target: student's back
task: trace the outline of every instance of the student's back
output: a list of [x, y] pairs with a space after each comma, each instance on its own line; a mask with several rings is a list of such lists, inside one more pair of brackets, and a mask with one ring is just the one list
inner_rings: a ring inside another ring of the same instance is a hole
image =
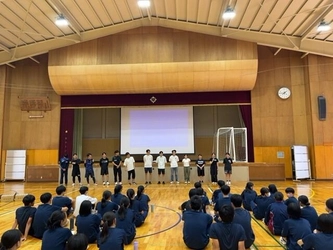
[[[109, 228], [109, 233], [108, 237], [104, 241], [100, 239], [98, 241], [99, 249], [102, 250], [111, 250], [109, 249], [116, 250], [123, 250], [124, 248], [124, 244], [126, 244], [126, 234], [124, 230], [123, 229], [115, 228]], [[111, 247], [112, 245], [112, 249]]]
[[76, 220], [77, 232], [80, 233], [81, 233], [86, 235], [88, 239], [88, 242], [91, 243], [95, 242], [100, 231], [101, 217], [99, 214], [90, 214], [86, 216], [77, 215]]
[[143, 215], [143, 211], [142, 204], [137, 200], [132, 200], [129, 208], [133, 210], [135, 219], [135, 223], [134, 221], [136, 227], [140, 227], [144, 222], [145, 219]]
[[[29, 218], [32, 218], [32, 223], [36, 212], [36, 208], [35, 207], [27, 206], [22, 206], [16, 210], [15, 215], [18, 224], [18, 228], [24, 236], [26, 227]], [[28, 235], [33, 235], [33, 229], [31, 225]]]
[[120, 203], [120, 207], [116, 214], [116, 227], [124, 230], [126, 234], [126, 240], [127, 244], [130, 244], [133, 240], [136, 234], [135, 219], [134, 213], [132, 209], [129, 209], [130, 201], [127, 197], [123, 197]]
[[316, 229], [317, 225], [318, 216], [317, 212], [314, 207], [310, 206], [306, 206], [302, 208], [301, 213], [301, 218], [303, 218], [307, 220], [310, 224], [312, 232], [313, 231]]
[[217, 200], [214, 207], [214, 210], [217, 211], [224, 205], [230, 205], [231, 203], [230, 196], [226, 196], [228, 197], [222, 197]]
[[251, 211], [252, 211], [251, 204], [252, 200], [253, 202], [257, 196], [257, 194], [253, 189], [254, 184], [251, 182], [247, 182], [246, 186], [244, 190], [241, 195], [243, 202], [243, 206], [246, 210]]
[[56, 196], [54, 197], [53, 197], [52, 201], [52, 205], [59, 207], [67, 207], [68, 209], [68, 213], [71, 210], [72, 206], [72, 201], [69, 197], [63, 196]]
[[261, 195], [256, 197], [254, 201], [255, 202], [251, 202], [251, 207], [255, 218], [261, 220], [265, 217], [265, 214], [269, 205], [275, 201], [273, 200], [268, 196], [269, 192], [268, 188], [263, 187], [260, 191], [261, 193]]
[[284, 202], [287, 207], [290, 203], [298, 203], [298, 201], [295, 197], [291, 196], [293, 197], [288, 197]]
[[115, 193], [117, 194], [113, 194], [111, 199], [112, 201], [113, 202], [118, 205], [120, 205], [120, 202], [123, 197], [125, 197], [124, 195], [120, 193]]
[[72, 235], [71, 231], [68, 228], [58, 227], [54, 229], [47, 229], [44, 233], [42, 238], [43, 238], [41, 250], [65, 250], [66, 248], [66, 243], [68, 240]]
[[318, 232], [320, 233], [314, 233], [307, 235], [304, 239], [303, 237], [304, 246], [303, 244], [303, 249], [311, 249], [318, 250], [329, 249], [328, 246], [333, 246], [333, 234], [329, 234]]
[[46, 228], [47, 222], [52, 213], [56, 211], [60, 211], [62, 209], [59, 207], [48, 204], [42, 204], [40, 205], [39, 205], [36, 211], [32, 226], [33, 230], [33, 236], [40, 239], [42, 238], [44, 233], [46, 230]]
[[107, 212], [112, 211], [112, 212], [116, 212], [117, 211], [119, 206], [115, 203], [111, 201], [105, 201], [107, 202], [102, 203], [104, 202], [98, 202], [96, 208], [97, 212], [102, 216]]

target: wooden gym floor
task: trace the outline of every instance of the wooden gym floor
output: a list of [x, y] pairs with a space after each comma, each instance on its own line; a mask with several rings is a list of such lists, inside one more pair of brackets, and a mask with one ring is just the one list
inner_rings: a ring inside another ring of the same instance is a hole
[[[193, 184], [184, 184], [170, 184], [160, 185], [154, 184], [146, 186], [146, 193], [150, 196], [151, 202], [154, 206], [154, 211], [150, 211], [149, 215], [144, 225], [137, 229], [137, 240], [139, 243], [139, 249], [159, 250], [162, 249], [186, 249], [182, 239], [182, 224], [180, 214], [178, 208], [182, 202], [188, 199], [188, 190], [193, 187]], [[307, 195], [310, 199], [311, 204], [316, 208], [319, 214], [325, 212], [325, 203], [326, 199], [333, 197], [332, 193], [333, 189], [333, 182], [327, 181], [304, 181], [300, 182], [286, 181], [274, 182], [280, 191], [284, 193], [284, 189], [289, 186], [294, 187], [297, 195]], [[54, 195], [57, 183], [35, 183], [13, 182], [8, 182], [4, 183], [0, 183], [0, 194], [8, 195], [19, 194], [34, 194], [36, 198], [35, 206], [39, 204], [39, 196], [44, 192], [50, 192]], [[275, 237], [269, 234], [263, 222], [252, 219], [252, 226], [256, 236], [256, 240], [252, 249], [268, 250], [269, 249], [284, 249], [278, 241], [279, 237]], [[16, 209], [23, 205], [21, 199], [14, 201], [5, 201], [1, 200], [0, 207], [0, 234], [11, 228], [14, 218]], [[40, 241], [29, 236], [20, 249], [40, 249], [41, 241]], [[101, 185], [95, 186], [91, 185], [89, 188], [89, 195], [96, 197], [100, 200], [103, 191], [108, 188]], [[231, 193], [241, 193], [245, 186], [245, 182], [233, 182], [231, 188]], [[79, 194], [78, 187], [67, 186], [67, 195], [74, 198]], [[204, 182], [203, 188], [211, 199], [211, 193], [216, 187]], [[266, 186], [273, 182], [259, 181], [254, 183], [257, 194], [262, 186]], [[129, 188], [137, 188], [134, 186], [124, 185], [123, 194]], [[88, 249], [98, 249], [96, 245], [90, 245]], [[110, 185], [109, 188], [113, 194], [114, 185]], [[133, 245], [125, 246], [125, 249], [132, 249]], [[210, 244], [207, 249], [212, 249]], [[212, 208], [208, 212], [212, 213]]]

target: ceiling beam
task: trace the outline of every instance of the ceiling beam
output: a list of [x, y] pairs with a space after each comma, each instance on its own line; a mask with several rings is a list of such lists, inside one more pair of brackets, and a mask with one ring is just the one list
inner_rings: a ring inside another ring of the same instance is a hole
[[1, 44], [0, 45], [0, 49], [1, 49], [7, 52], [8, 53], [10, 53], [10, 49], [5, 46]]
[[307, 26], [307, 27], [302, 33], [301, 41], [302, 41], [308, 37], [308, 36], [312, 31], [315, 27], [317, 27], [324, 17], [328, 14], [333, 10], [333, 3], [329, 5], [314, 18], [311, 24]]

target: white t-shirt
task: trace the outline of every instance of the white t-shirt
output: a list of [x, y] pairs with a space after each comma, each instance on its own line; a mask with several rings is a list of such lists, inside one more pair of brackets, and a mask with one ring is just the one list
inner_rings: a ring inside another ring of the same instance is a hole
[[185, 158], [181, 161], [183, 162], [183, 166], [185, 167], [189, 167], [190, 165], [191, 159], [189, 158]]
[[148, 154], [144, 155], [143, 159], [144, 163], [144, 167], [147, 168], [152, 168], [153, 158], [153, 156], [151, 155], [146, 155]]
[[87, 200], [91, 201], [92, 205], [93, 204], [97, 203], [97, 198], [93, 198], [87, 195], [79, 195], [81, 196], [77, 196], [75, 202], [75, 208], [73, 214], [76, 218], [79, 214], [79, 212], [81, 204], [83, 201]]
[[171, 155], [169, 158], [170, 166], [171, 168], [175, 168], [178, 167], [178, 163], [179, 159], [177, 155]]
[[156, 162], [158, 165], [158, 169], [165, 169], [165, 165], [167, 162], [166, 157], [164, 156], [159, 156], [156, 158]]
[[133, 157], [131, 155], [129, 158], [125, 158], [124, 163], [124, 165], [127, 169], [127, 171], [134, 170], [134, 163], [135, 161]]

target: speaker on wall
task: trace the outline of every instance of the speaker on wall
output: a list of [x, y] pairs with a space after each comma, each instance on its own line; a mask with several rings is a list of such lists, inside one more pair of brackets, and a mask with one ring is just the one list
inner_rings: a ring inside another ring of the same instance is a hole
[[326, 100], [324, 96], [318, 96], [318, 116], [320, 121], [322, 121], [326, 120]]

